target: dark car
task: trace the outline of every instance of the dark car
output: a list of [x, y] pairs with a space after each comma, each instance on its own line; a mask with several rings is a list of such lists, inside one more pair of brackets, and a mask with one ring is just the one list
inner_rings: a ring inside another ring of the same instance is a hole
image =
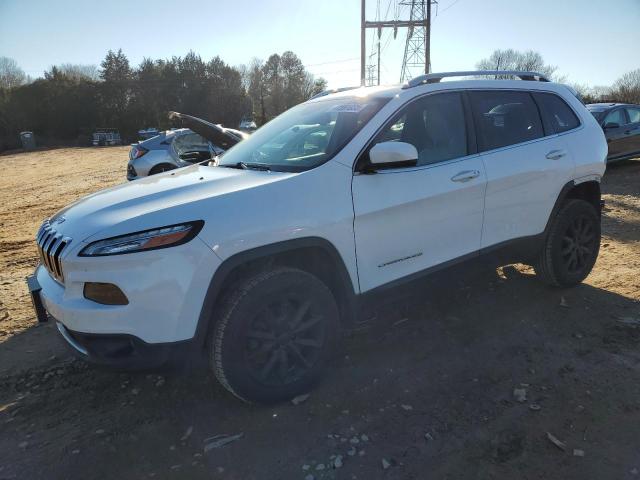
[[598, 103], [596, 104], [588, 104], [587, 108], [594, 117], [598, 120], [604, 131], [608, 145], [608, 154], [607, 161], [609, 162], [628, 159], [636, 157], [640, 157], [640, 105], [613, 103]]

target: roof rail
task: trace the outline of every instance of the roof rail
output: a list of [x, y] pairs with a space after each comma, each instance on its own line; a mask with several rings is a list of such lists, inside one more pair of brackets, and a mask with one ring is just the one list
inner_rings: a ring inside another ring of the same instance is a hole
[[536, 72], [504, 70], [480, 70], [476, 71], [469, 71], [449, 72], [425, 74], [411, 79], [407, 84], [403, 85], [404, 89], [426, 84], [435, 83], [439, 83], [443, 78], [452, 77], [485, 76], [510, 76], [519, 78], [521, 80], [548, 82], [551, 81], [544, 75]]

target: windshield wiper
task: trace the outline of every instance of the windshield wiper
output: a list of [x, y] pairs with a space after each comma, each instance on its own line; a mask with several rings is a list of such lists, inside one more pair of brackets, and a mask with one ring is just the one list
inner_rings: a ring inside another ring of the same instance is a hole
[[270, 171], [271, 169], [270, 165], [263, 163], [253, 163], [239, 162], [240, 166], [244, 169], [248, 169], [264, 171]]
[[222, 167], [249, 170], [270, 171], [271, 167], [267, 164], [259, 163], [255, 163], [240, 162], [233, 164], [219, 164], [218, 166]]

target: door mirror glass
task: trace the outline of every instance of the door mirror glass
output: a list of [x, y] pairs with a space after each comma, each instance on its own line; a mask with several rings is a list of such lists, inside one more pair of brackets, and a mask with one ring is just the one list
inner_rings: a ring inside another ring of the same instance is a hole
[[607, 122], [604, 126], [605, 129], [611, 129], [618, 128], [621, 126], [617, 123], [613, 122]]
[[369, 157], [371, 165], [375, 168], [395, 168], [413, 166], [417, 165], [418, 153], [416, 147], [410, 143], [394, 141], [389, 141], [375, 144], [369, 152]]

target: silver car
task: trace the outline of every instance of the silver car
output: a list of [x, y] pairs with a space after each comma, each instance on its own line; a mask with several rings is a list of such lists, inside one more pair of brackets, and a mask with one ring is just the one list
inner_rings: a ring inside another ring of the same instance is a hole
[[129, 153], [129, 160], [127, 168], [127, 179], [131, 180], [209, 160], [247, 137], [246, 133], [212, 124], [201, 119], [176, 112], [170, 112], [170, 119], [180, 121], [185, 128], [164, 131], [152, 138], [133, 144]]

